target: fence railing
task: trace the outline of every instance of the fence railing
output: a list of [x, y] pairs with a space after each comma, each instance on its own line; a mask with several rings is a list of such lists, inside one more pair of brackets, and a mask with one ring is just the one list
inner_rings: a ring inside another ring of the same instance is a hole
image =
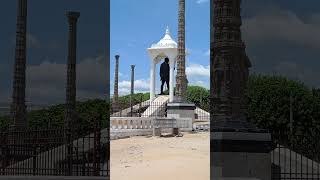
[[132, 106], [129, 105], [131, 104], [125, 103], [121, 104], [117, 104], [117, 108], [114, 108], [115, 105], [111, 106], [111, 110], [110, 111], [111, 117], [166, 117], [167, 113], [166, 111], [167, 109], [167, 103], [159, 102], [154, 102], [147, 101], [143, 102], [140, 102], [136, 104], [132, 104]]
[[272, 168], [272, 180], [302, 179], [306, 180], [311, 179], [320, 179], [320, 166], [319, 162], [320, 158], [320, 144], [318, 141], [320, 136], [313, 134], [315, 135], [295, 135], [280, 133], [273, 133], [273, 139], [276, 148], [271, 152]]
[[[164, 102], [155, 102], [146, 101], [142, 102], [139, 102], [130, 106], [130, 104], [126, 103], [121, 103], [116, 105], [115, 109], [113, 104], [110, 110], [111, 117], [167, 117], [167, 102], [163, 103]], [[193, 118], [197, 121], [204, 121], [209, 122], [210, 120], [210, 113], [198, 107], [195, 110], [195, 114]]]
[[109, 136], [108, 131], [98, 128], [94, 128], [85, 135], [80, 133], [74, 134], [70, 134], [68, 129], [59, 129], [29, 130], [21, 131], [9, 130], [4, 132], [0, 132], [0, 175], [8, 175], [49, 176], [104, 176], [108, 177], [109, 175]]

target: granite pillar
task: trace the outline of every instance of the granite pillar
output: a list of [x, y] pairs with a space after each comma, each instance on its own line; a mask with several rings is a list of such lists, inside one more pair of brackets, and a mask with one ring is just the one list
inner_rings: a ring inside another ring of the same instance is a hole
[[12, 128], [17, 129], [24, 129], [27, 127], [26, 110], [25, 100], [26, 78], [26, 47], [27, 15], [27, 0], [18, 0], [17, 16], [16, 37], [15, 60], [14, 68], [13, 87], [12, 95], [11, 114], [13, 121]]
[[247, 109], [246, 106], [245, 89], [249, 74], [249, 70], [251, 63], [245, 52], [245, 45], [241, 38], [241, 26], [242, 22], [241, 17], [241, 0], [211, 0], [211, 4], [213, 11], [211, 11], [211, 39], [210, 70], [211, 74], [210, 79], [210, 93], [211, 99], [210, 106], [210, 128], [211, 132], [210, 137], [211, 179], [250, 179], [271, 180], [271, 157], [270, 153], [272, 149], [271, 135], [265, 130], [256, 127], [248, 121], [246, 114]]
[[119, 98], [118, 90], [119, 74], [119, 61], [120, 55], [116, 55], [115, 58], [116, 62], [115, 60], [115, 66], [114, 83], [114, 92], [112, 100], [112, 108], [114, 112], [115, 112], [119, 111], [119, 107], [118, 96]]

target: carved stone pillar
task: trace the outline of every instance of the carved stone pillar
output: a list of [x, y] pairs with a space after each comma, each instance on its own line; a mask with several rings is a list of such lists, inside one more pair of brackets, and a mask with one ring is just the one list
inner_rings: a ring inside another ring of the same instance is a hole
[[13, 86], [12, 99], [11, 110], [11, 114], [13, 121], [12, 128], [19, 129], [24, 129], [27, 127], [26, 112], [25, 98], [26, 78], [26, 40], [27, 18], [27, 0], [18, 0], [17, 16], [16, 37], [15, 60], [14, 69]]
[[178, 27], [178, 46], [177, 65], [176, 85], [176, 101], [179, 102], [184, 102], [185, 100], [187, 85], [187, 81], [185, 71], [185, 0], [179, 0]]
[[66, 126], [67, 128], [71, 128], [75, 122], [76, 108], [76, 55], [77, 33], [77, 21], [81, 13], [77, 12], [67, 12], [66, 15], [68, 19], [69, 27], [68, 52], [67, 73], [66, 97]]
[[131, 65], [131, 87], [130, 102], [131, 112], [130, 110], [131, 114], [132, 117], [133, 114], [133, 104], [134, 106], [133, 102], [134, 103], [133, 99], [134, 91], [134, 71], [135, 65]]
[[116, 59], [115, 63], [115, 67], [114, 82], [114, 92], [112, 102], [112, 108], [114, 112], [117, 112], [119, 110], [119, 106], [118, 97], [119, 96], [118, 91], [119, 74], [119, 61], [120, 55], [116, 55], [115, 58]]
[[241, 0], [211, 0], [211, 6], [213, 6], [211, 13], [211, 33], [212, 37], [210, 42], [211, 48], [210, 62], [211, 67], [210, 94], [211, 98], [210, 129], [211, 130], [210, 139], [211, 179], [251, 179], [271, 180], [271, 164], [270, 151], [272, 150], [271, 135], [265, 130], [259, 129], [247, 121], [246, 114], [245, 90], [251, 64], [245, 52], [245, 46], [241, 38], [241, 33], [240, 29], [241, 23], [240, 8]]
[[131, 95], [135, 94], [134, 93], [134, 71], [135, 65], [131, 65]]

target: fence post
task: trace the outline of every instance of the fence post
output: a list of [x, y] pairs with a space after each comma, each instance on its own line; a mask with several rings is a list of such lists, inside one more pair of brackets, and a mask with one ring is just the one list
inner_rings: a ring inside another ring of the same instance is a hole
[[2, 146], [2, 151], [3, 153], [1, 161], [2, 161], [1, 175], [6, 175], [6, 167], [8, 164], [9, 153], [8, 142], [8, 133], [5, 132], [0, 134], [2, 135], [3, 133], [3, 138], [2, 141], [4, 142], [1, 142]]
[[37, 152], [37, 148], [34, 144], [33, 147], [33, 174], [35, 177], [36, 173], [37, 163], [36, 158]]
[[101, 159], [101, 125], [102, 115], [100, 115], [98, 120], [97, 123], [97, 130], [96, 128], [97, 132], [96, 130], [97, 134], [96, 136], [97, 140], [96, 138], [97, 152], [97, 176], [99, 176], [101, 169], [100, 165]]
[[141, 117], [141, 111], [143, 99], [142, 94], [140, 97], [139, 109], [138, 113], [139, 111], [139, 117]]
[[100, 168], [100, 135], [101, 137], [100, 130], [100, 118], [102, 118], [102, 116], [100, 114], [99, 116], [95, 115], [93, 117], [94, 138], [93, 157], [94, 176], [99, 176]]
[[130, 95], [130, 114], [132, 118], [133, 116], [133, 106], [132, 97]]
[[68, 164], [67, 175], [71, 176], [72, 174], [72, 147], [73, 149], [72, 145], [71, 130], [69, 126], [66, 130], [67, 132], [66, 131], [67, 135], [67, 162]]
[[293, 133], [293, 100], [292, 93], [290, 93], [290, 130], [291, 136]]

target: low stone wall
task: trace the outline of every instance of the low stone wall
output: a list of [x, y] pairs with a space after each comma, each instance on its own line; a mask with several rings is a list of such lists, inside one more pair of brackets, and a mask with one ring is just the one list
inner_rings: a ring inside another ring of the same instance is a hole
[[[145, 117], [110, 117], [110, 139], [112, 140], [121, 138], [125, 137], [136, 136], [145, 136], [152, 135], [153, 133], [153, 128], [155, 120], [158, 122], [163, 120], [164, 122], [167, 120], [171, 120], [173, 119], [163, 117], [165, 118]], [[182, 131], [192, 131], [192, 119], [190, 118], [177, 118], [179, 119], [175, 119], [175, 127], [177, 127]], [[171, 130], [169, 129], [163, 129], [164, 132], [168, 132]]]
[[126, 137], [137, 136], [145, 136], [152, 135], [153, 133], [153, 129], [149, 128], [151, 129], [112, 129], [110, 133], [110, 139], [113, 140], [114, 140]]
[[110, 117], [110, 128], [113, 129], [151, 129], [152, 127], [152, 122], [153, 118], [145, 117]]

